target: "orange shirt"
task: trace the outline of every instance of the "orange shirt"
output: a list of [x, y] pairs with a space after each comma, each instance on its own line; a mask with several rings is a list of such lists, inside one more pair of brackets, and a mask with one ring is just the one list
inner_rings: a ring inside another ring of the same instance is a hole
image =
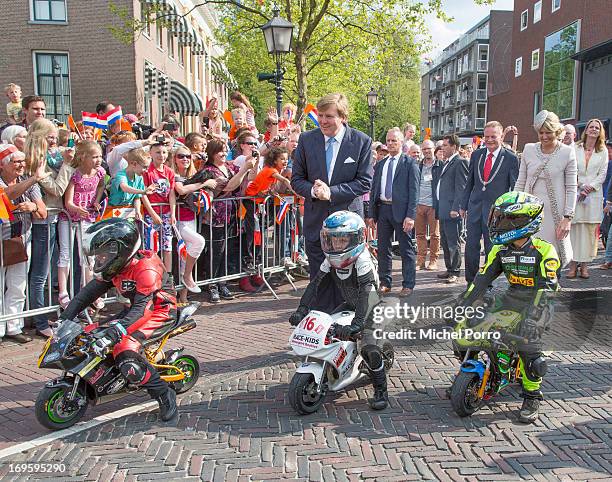
[[276, 180], [273, 175], [280, 172], [275, 168], [266, 166], [259, 172], [253, 181], [249, 182], [245, 192], [245, 196], [254, 196], [261, 192], [264, 192], [269, 190]]

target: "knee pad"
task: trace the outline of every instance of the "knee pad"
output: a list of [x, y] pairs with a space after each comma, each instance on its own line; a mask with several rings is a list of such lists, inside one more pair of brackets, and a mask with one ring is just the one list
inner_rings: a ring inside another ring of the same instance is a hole
[[126, 358], [119, 363], [118, 368], [126, 380], [131, 384], [140, 385], [146, 382], [149, 377], [149, 372], [147, 366], [141, 361], [134, 358]]
[[541, 378], [546, 374], [547, 370], [547, 362], [545, 358], [541, 356], [529, 361], [526, 371], [530, 377], [537, 379]]
[[375, 345], [365, 345], [361, 350], [361, 354], [366, 364], [370, 370], [376, 370], [380, 369], [383, 364], [383, 357], [381, 349]]

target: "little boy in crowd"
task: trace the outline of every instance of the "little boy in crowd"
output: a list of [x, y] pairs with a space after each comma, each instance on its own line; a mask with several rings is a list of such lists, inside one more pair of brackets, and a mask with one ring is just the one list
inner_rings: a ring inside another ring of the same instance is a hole
[[6, 104], [6, 109], [7, 115], [9, 119], [9, 123], [16, 124], [21, 121], [22, 103], [21, 92], [21, 88], [18, 84], [10, 83], [5, 87], [4, 91], [10, 102]]

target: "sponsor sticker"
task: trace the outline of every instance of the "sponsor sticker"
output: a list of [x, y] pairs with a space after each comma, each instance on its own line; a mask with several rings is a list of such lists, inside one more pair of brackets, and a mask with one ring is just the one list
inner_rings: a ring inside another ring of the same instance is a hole
[[559, 268], [560, 264], [558, 260], [552, 259], [545, 261], [545, 267], [550, 270], [555, 271]]
[[347, 353], [345, 349], [341, 346], [340, 348], [333, 360], [333, 362], [336, 367], [340, 367], [340, 366], [346, 357]]
[[509, 278], [509, 282], [513, 284], [518, 284], [529, 287], [533, 287], [534, 286], [534, 282], [533, 278], [529, 278], [517, 276], [511, 274]]
[[523, 256], [520, 257], [520, 262], [523, 263], [534, 264], [536, 260], [535, 257]]
[[502, 263], [508, 264], [509, 263], [515, 263], [516, 261], [516, 257], [514, 256], [509, 256], [505, 257], [502, 257], [501, 259]]

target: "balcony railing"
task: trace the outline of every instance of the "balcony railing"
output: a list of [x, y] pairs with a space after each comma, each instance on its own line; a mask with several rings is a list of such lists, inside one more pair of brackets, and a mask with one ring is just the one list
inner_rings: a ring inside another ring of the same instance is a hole
[[461, 129], [459, 130], [463, 131], [472, 130], [472, 123], [471, 119], [467, 119], [469, 120], [462, 120], [461, 123]]
[[484, 118], [476, 118], [475, 121], [475, 129], [478, 130], [483, 130], [486, 122], [486, 119]]
[[461, 103], [469, 103], [473, 101], [473, 92], [469, 91], [465, 92], [464, 91], [461, 95]]
[[488, 71], [488, 60], [478, 60], [478, 71]]
[[477, 93], [476, 97], [478, 101], [486, 101], [487, 99], [487, 90], [485, 89], [477, 89]]

